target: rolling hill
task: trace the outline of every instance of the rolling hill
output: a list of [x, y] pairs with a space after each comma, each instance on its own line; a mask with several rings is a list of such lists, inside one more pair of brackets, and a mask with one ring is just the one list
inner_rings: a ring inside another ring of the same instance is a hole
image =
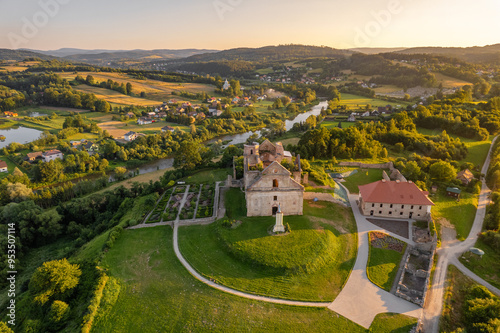
[[481, 63], [500, 64], [500, 44], [494, 44], [481, 47], [476, 46], [463, 48], [459, 47], [420, 47], [410, 48], [400, 51], [396, 51], [396, 53], [411, 54], [433, 54], [444, 55], [450, 57], [454, 57], [468, 62]]

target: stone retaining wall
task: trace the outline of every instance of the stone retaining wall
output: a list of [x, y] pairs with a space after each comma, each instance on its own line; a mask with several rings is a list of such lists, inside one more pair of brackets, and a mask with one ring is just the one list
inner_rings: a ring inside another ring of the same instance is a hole
[[304, 199], [307, 200], [312, 200], [316, 198], [320, 201], [326, 201], [331, 202], [347, 207], [347, 205], [343, 202], [334, 198], [331, 193], [308, 192], [304, 192]]

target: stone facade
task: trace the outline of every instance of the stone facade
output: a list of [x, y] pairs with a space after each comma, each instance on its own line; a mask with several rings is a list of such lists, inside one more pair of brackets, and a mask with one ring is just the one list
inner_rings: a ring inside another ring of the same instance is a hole
[[379, 217], [397, 218], [421, 220], [425, 220], [430, 217], [431, 211], [431, 205], [422, 205], [400, 204], [379, 203], [371, 202], [361, 202], [361, 210], [363, 215]]
[[252, 145], [245, 145], [244, 154], [244, 181], [247, 210], [247, 216], [271, 216], [276, 214], [280, 205], [284, 215], [303, 215], [303, 201], [304, 187], [292, 178], [292, 174], [280, 164], [285, 159], [291, 162], [291, 154], [285, 151], [281, 143], [273, 144], [267, 140], [260, 145], [256, 144]]

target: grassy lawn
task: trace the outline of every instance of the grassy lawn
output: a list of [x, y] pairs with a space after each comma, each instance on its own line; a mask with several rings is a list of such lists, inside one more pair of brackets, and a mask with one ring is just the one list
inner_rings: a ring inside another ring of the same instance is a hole
[[191, 184], [202, 183], [206, 183], [210, 184], [219, 181], [223, 181], [227, 180], [228, 175], [232, 174], [232, 168], [225, 169], [218, 169], [202, 171], [190, 176], [181, 179]]
[[465, 300], [466, 290], [474, 285], [474, 281], [469, 278], [462, 273], [454, 266], [450, 265], [448, 268], [444, 298], [444, 302], [442, 312], [442, 316], [440, 320], [439, 331], [442, 332], [458, 332], [457, 329], [465, 327], [465, 320], [463, 311]]
[[358, 172], [346, 178], [344, 183], [343, 181], [343, 185], [348, 189], [350, 193], [359, 193], [358, 186], [368, 184], [382, 179], [382, 175], [383, 169], [359, 169]]
[[[367, 273], [368, 277], [374, 284], [387, 291], [390, 291], [397, 274], [406, 246], [405, 244], [401, 252], [387, 248], [379, 248], [372, 246], [372, 243], [370, 242], [369, 258], [367, 266]], [[390, 236], [385, 237], [398, 241], [394, 238]]]
[[481, 258], [477, 255], [467, 252], [461, 256], [460, 261], [467, 267], [482, 278], [496, 287], [500, 289], [500, 254], [489, 246], [480, 240], [478, 240], [474, 246], [484, 251], [486, 253]]
[[457, 234], [457, 238], [461, 240], [465, 239], [468, 235], [473, 224], [477, 208], [478, 200], [477, 196], [463, 191], [459, 203], [455, 199], [446, 195], [445, 193], [441, 192], [434, 194], [430, 199], [436, 204], [432, 209], [432, 215], [434, 220], [439, 222], [440, 219], [446, 219], [455, 227]]
[[[488, 140], [484, 141], [479, 141], [472, 139], [460, 137], [456, 135], [447, 133], [451, 138], [459, 138], [464, 143], [468, 150], [468, 154], [466, 158], [459, 163], [469, 162], [480, 167], [481, 168], [487, 156], [492, 141], [493, 135]], [[433, 129], [417, 128], [417, 131], [422, 134], [431, 136], [440, 135], [442, 130]]]
[[[278, 305], [248, 300], [219, 292], [195, 280], [181, 265], [176, 258], [172, 248], [172, 231], [168, 226], [135, 230], [126, 230], [107, 254], [103, 263], [111, 276], [118, 278], [121, 285], [121, 291], [115, 305], [106, 313], [100, 313], [92, 332], [238, 332], [243, 331], [268, 332], [369, 332], [361, 327], [327, 309], [306, 308]], [[383, 314], [376, 317], [371, 332], [407, 332], [409, 327], [415, 323], [415, 319], [400, 315]]]
[[[346, 281], [355, 259], [356, 247], [355, 223], [351, 213], [348, 209], [330, 203], [318, 202], [304, 202], [304, 216], [286, 216], [284, 222], [290, 224], [292, 233], [284, 236], [268, 236], [267, 229], [274, 224], [273, 217], [241, 218], [242, 224], [234, 229], [225, 229], [217, 234], [217, 225], [184, 227], [179, 230], [179, 242], [181, 250], [186, 259], [203, 275], [220, 283], [245, 292], [281, 298], [314, 301], [330, 301], [334, 299]], [[231, 199], [239, 195], [228, 192], [226, 206], [231, 207]], [[229, 209], [234, 217], [238, 215], [233, 211], [245, 212], [242, 206]], [[226, 245], [238, 250], [231, 253], [227, 250]], [[302, 267], [307, 267], [313, 272], [307, 273], [302, 271]]]

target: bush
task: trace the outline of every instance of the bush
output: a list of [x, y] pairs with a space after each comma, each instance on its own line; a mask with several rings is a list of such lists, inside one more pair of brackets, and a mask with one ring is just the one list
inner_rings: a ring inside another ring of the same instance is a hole
[[68, 304], [62, 301], [55, 300], [52, 304], [49, 313], [49, 318], [51, 322], [56, 323], [62, 324], [63, 323], [67, 320], [70, 312], [70, 308]]

